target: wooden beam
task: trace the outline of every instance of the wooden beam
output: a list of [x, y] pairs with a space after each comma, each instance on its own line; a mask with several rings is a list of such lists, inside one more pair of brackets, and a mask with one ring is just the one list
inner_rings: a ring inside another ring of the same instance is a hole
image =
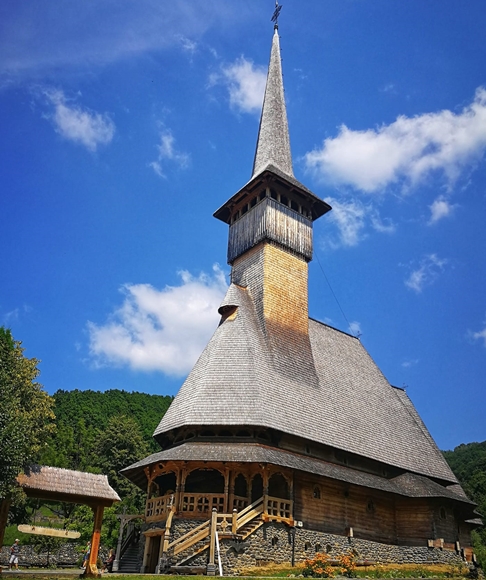
[[30, 534], [48, 536], [72, 539], [76, 539], [80, 537], [80, 532], [62, 529], [50, 528], [32, 525], [25, 524], [23, 525], [18, 525], [18, 530], [23, 533]]

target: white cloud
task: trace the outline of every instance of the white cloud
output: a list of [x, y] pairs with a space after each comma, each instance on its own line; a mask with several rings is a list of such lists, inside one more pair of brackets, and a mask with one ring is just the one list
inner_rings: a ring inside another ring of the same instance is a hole
[[412, 360], [407, 360], [403, 362], [402, 362], [401, 366], [404, 368], [409, 368], [418, 364], [419, 363], [419, 359], [410, 359]]
[[267, 72], [265, 67], [255, 65], [251, 60], [247, 60], [242, 56], [232, 64], [223, 66], [221, 75], [213, 75], [210, 79], [210, 84], [220, 83], [225, 85], [229, 91], [230, 106], [241, 112], [252, 113], [260, 113], [262, 105], [265, 88]]
[[128, 56], [181, 47], [180, 39], [184, 38], [196, 42], [209, 30], [216, 27], [222, 28], [254, 18], [254, 9], [248, 5], [220, 0], [201, 1], [173, 0], [164, 3], [157, 0], [137, 0], [137, 2], [78, 2], [74, 11], [70, 2], [45, 2], [33, 12], [33, 8], [29, 3], [13, 2], [8, 10], [3, 10], [0, 22], [0, 74], [36, 78], [46, 70], [55, 69], [57, 76], [60, 69], [83, 65], [89, 70], [94, 65], [111, 63]]
[[482, 339], [484, 341], [484, 345], [486, 348], [486, 326], [483, 330], [476, 332], [471, 333], [471, 335], [474, 340], [478, 340]]
[[225, 294], [227, 287], [223, 271], [215, 264], [212, 275], [202, 274], [196, 278], [186, 271], [179, 272], [183, 283], [179, 286], [166, 286], [163, 290], [159, 290], [148, 284], [127, 285], [122, 288], [125, 298], [123, 304], [113, 313], [105, 324], [99, 325], [92, 322], [88, 323], [90, 353], [95, 366], [110, 365], [119, 366], [126, 365], [134, 370], [149, 371], [160, 371], [169, 375], [182, 376], [190, 370], [207, 343], [219, 320], [217, 310]]
[[57, 132], [66, 139], [84, 145], [89, 151], [95, 151], [99, 145], [106, 145], [112, 141], [115, 131], [115, 126], [113, 122], [106, 113], [101, 114], [75, 104], [69, 104], [62, 90], [54, 89], [47, 89], [42, 92], [48, 101], [54, 108], [54, 113], [47, 117], [52, 121]]
[[338, 241], [331, 241], [329, 242], [332, 247], [345, 246], [355, 246], [365, 237], [364, 230], [366, 224], [366, 220], [369, 208], [358, 200], [342, 201], [332, 198], [327, 198], [326, 202], [332, 206], [332, 210], [328, 215], [328, 220], [338, 228]]
[[360, 322], [354, 321], [349, 323], [349, 333], [358, 338], [362, 335]]
[[158, 156], [156, 160], [148, 164], [160, 177], [166, 177], [163, 171], [163, 162], [167, 160], [172, 162], [182, 169], [188, 168], [190, 161], [190, 155], [175, 148], [175, 139], [171, 131], [165, 128], [160, 135], [160, 142], [157, 146]]
[[441, 173], [450, 187], [466, 168], [470, 167], [480, 159], [486, 147], [486, 89], [481, 87], [476, 90], [473, 102], [458, 114], [445, 110], [435, 113], [429, 113], [410, 118], [401, 115], [394, 123], [374, 129], [354, 131], [342, 125], [336, 138], [326, 138], [321, 147], [305, 154], [306, 167], [324, 181], [334, 184], [344, 184], [369, 193], [382, 191], [391, 184], [401, 184], [405, 189], [423, 182], [434, 172]]
[[422, 259], [418, 267], [410, 273], [408, 277], [405, 281], [405, 285], [417, 293], [421, 293], [424, 287], [431, 285], [438, 277], [445, 267], [448, 262], [446, 259], [440, 259], [435, 253], [426, 255]]
[[429, 207], [431, 211], [431, 216], [428, 222], [429, 225], [433, 225], [443, 218], [450, 217], [458, 205], [451, 204], [444, 196], [440, 196], [434, 200], [434, 201]]
[[186, 37], [181, 35], [180, 37], [179, 35], [179, 40], [180, 44], [184, 51], [185, 51], [193, 55], [196, 51], [198, 44], [194, 41], [193, 41]]

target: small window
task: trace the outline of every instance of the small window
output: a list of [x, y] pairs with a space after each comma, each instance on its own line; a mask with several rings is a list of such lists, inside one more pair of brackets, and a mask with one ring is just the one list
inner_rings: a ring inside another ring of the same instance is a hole
[[367, 503], [367, 505], [366, 509], [368, 513], [373, 514], [375, 511], [375, 507], [374, 503], [372, 499], [369, 499]]
[[280, 198], [280, 202], [284, 205], [288, 206], [289, 204], [288, 199], [285, 195], [281, 195]]
[[311, 544], [310, 542], [306, 542], [304, 547], [305, 551], [307, 551], [311, 549]]
[[250, 203], [250, 207], [254, 207], [255, 206], [257, 202], [257, 198], [256, 197], [252, 199]]
[[275, 191], [271, 189], [270, 192], [270, 197], [275, 200], [278, 200], [278, 195]]
[[315, 486], [313, 492], [313, 498], [316, 499], [320, 499], [321, 497], [321, 492], [319, 487], [317, 486]]
[[332, 550], [332, 546], [329, 544], [327, 544], [326, 547], [326, 553], [328, 553], [329, 554]]
[[322, 547], [319, 543], [315, 545], [315, 551], [316, 553], [320, 553], [322, 551]]
[[244, 206], [241, 210], [241, 215], [243, 215], [247, 213], [248, 209], [248, 204]]
[[298, 212], [299, 210], [299, 206], [295, 201], [291, 200], [290, 206], [293, 210]]
[[278, 544], [278, 539], [277, 537], [273, 537], [272, 540], [272, 546], [277, 546]]

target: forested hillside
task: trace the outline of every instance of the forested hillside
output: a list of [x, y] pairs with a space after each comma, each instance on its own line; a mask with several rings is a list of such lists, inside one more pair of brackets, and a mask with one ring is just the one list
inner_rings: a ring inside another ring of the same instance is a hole
[[109, 390], [105, 392], [97, 392], [89, 390], [83, 391], [75, 390], [71, 391], [59, 390], [54, 394], [56, 422], [58, 426], [62, 424], [74, 426], [82, 419], [87, 428], [104, 429], [112, 417], [118, 415], [125, 415], [133, 418], [139, 426], [143, 437], [154, 449], [158, 448], [152, 440], [153, 431], [168, 408], [173, 397], [167, 396], [152, 395], [136, 392], [129, 392], [122, 390]]
[[[477, 509], [485, 522], [486, 518], [486, 441], [479, 443], [461, 444], [452, 451], [448, 451], [444, 452], [444, 456], [458, 479], [469, 498], [479, 504]], [[486, 531], [484, 527], [474, 534], [474, 540], [476, 552], [484, 569], [486, 565]]]
[[[53, 394], [56, 431], [48, 438], [47, 444], [35, 460], [41, 464], [108, 475], [109, 481], [123, 500], [105, 511], [102, 537], [105, 545], [115, 545], [119, 523], [114, 515], [125, 510], [129, 513], [143, 513], [146, 495], [118, 473], [122, 469], [159, 449], [152, 437], [153, 432], [172, 401], [172, 397], [114, 390], [102, 392], [72, 390], [68, 391], [61, 390]], [[92, 512], [87, 506], [72, 504], [51, 505], [50, 509], [55, 520], [61, 517], [62, 525], [81, 531], [83, 542], [90, 538], [92, 525]], [[16, 524], [34, 521], [36, 514], [44, 502], [17, 497], [11, 507], [11, 522]]]

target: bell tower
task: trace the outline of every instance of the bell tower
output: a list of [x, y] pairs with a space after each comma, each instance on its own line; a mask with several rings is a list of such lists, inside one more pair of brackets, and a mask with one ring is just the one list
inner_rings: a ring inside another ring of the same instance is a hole
[[332, 208], [295, 179], [293, 171], [282, 75], [278, 29], [275, 25], [263, 105], [251, 180], [213, 215], [229, 225], [228, 262], [232, 267], [231, 282], [248, 290], [257, 309], [258, 318], [274, 357], [279, 359], [278, 367], [292, 374], [301, 372], [302, 368], [296, 368], [295, 360], [301, 360], [306, 367], [314, 367], [308, 335], [308, 263], [312, 258], [312, 222]]

